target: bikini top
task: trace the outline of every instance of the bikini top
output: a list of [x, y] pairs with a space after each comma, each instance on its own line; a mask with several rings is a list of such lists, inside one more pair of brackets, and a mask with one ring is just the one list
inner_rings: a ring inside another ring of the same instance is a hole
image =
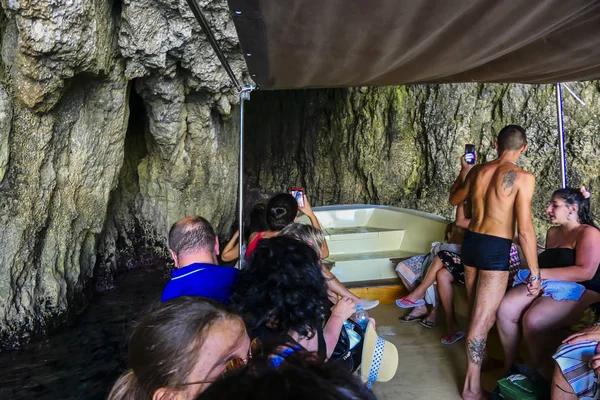
[[[550, 248], [552, 249], [547, 249], [538, 256], [539, 268], [557, 268], [575, 265], [576, 259], [576, 253], [574, 249], [566, 248]], [[600, 293], [600, 265], [596, 271], [594, 276], [589, 280], [582, 282], [578, 282], [588, 289]]]
[[257, 246], [258, 242], [262, 239], [262, 236], [264, 232], [258, 232], [258, 233], [254, 239], [248, 244], [245, 254], [245, 259], [248, 260], [253, 252]]

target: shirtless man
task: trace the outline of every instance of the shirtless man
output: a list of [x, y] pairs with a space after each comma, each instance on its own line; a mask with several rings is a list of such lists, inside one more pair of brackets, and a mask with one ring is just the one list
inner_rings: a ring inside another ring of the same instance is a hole
[[509, 276], [509, 254], [515, 230], [518, 226], [518, 236], [531, 273], [528, 287], [530, 295], [537, 296], [541, 289], [541, 284], [537, 258], [537, 243], [532, 221], [531, 204], [535, 181], [534, 176], [516, 166], [516, 162], [527, 147], [525, 132], [520, 126], [510, 125], [501, 130], [495, 144], [499, 156], [496, 160], [477, 166], [470, 165], [462, 158], [462, 169], [451, 189], [450, 204], [457, 206], [467, 200], [472, 202], [472, 218], [468, 226], [462, 248], [462, 254], [465, 267], [465, 281], [471, 307], [471, 322], [466, 344], [467, 358], [467, 372], [462, 395], [463, 399], [483, 399], [484, 395], [480, 378], [488, 334], [495, 322], [497, 310], [505, 293]]

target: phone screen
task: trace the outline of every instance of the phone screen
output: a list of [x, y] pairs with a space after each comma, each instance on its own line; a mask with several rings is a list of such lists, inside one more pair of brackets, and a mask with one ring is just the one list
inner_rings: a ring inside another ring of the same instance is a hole
[[470, 164], [474, 164], [475, 162], [475, 145], [471, 144], [467, 144], [466, 146], [465, 144], [465, 158], [466, 162]]
[[298, 204], [298, 207], [304, 207], [304, 201], [303, 192], [303, 188], [291, 188], [290, 193], [296, 200]]

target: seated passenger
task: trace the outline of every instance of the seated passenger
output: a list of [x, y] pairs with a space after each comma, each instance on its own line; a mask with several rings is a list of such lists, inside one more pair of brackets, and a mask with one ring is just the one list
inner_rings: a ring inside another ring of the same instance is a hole
[[210, 223], [205, 219], [199, 216], [184, 218], [174, 223], [169, 232], [169, 249], [175, 264], [176, 270], [172, 272], [171, 280], [167, 284], [160, 299], [164, 302], [179, 296], [201, 296], [217, 300], [221, 302], [228, 303], [232, 293], [232, 288], [239, 270], [232, 267], [217, 266], [217, 256], [219, 252], [219, 245], [218, 240]]
[[214, 384], [197, 399], [200, 400], [263, 400], [286, 399], [339, 400], [353, 399], [358, 400], [375, 400], [375, 396], [356, 376], [334, 364], [322, 362], [309, 353], [303, 352], [296, 352], [288, 356], [285, 363], [276, 368], [270, 368], [268, 360], [253, 361], [248, 367], [234, 372]]
[[[259, 203], [254, 206], [250, 212], [244, 219], [244, 238], [242, 245], [241, 254], [245, 256], [250, 234], [254, 232], [262, 232], [268, 230], [268, 226], [266, 221], [265, 204]], [[240, 243], [239, 236], [239, 230], [236, 231], [221, 253], [221, 259], [225, 262], [231, 262], [239, 258], [239, 247]], [[245, 257], [241, 257], [240, 264], [241, 268], [244, 268], [245, 264]]]
[[158, 308], [145, 315], [138, 321], [128, 342], [128, 357], [130, 368], [115, 383], [109, 395], [108, 400], [122, 400], [131, 399], [142, 400], [193, 399], [226, 371], [240, 366], [250, 358], [250, 341], [242, 319], [229, 311], [221, 304], [212, 300], [195, 297], [181, 297], [161, 304]]
[[595, 400], [600, 399], [600, 389], [598, 385], [598, 375], [600, 375], [600, 354], [598, 346], [600, 339], [600, 327], [598, 322], [593, 326], [572, 335], [563, 341], [563, 345], [559, 348], [553, 357], [557, 363], [552, 381], [551, 396], [552, 400], [575, 400], [580, 399]]
[[[325, 238], [321, 230], [309, 225], [298, 223], [294, 223], [287, 226], [280, 232], [279, 236], [288, 236], [299, 240], [309, 245], [320, 255], [325, 242]], [[379, 304], [379, 300], [371, 300], [361, 299], [349, 291], [321, 261], [321, 268], [329, 290], [329, 298], [335, 304], [338, 300], [338, 296], [344, 298], [349, 298], [357, 304], [362, 306], [365, 311], [374, 308]]]
[[338, 340], [343, 324], [357, 309], [350, 298], [342, 298], [331, 310], [331, 315], [326, 322], [325, 318], [328, 302], [327, 288], [318, 256], [314, 249], [302, 242], [288, 237], [276, 237], [258, 243], [247, 267], [239, 273], [239, 283], [235, 286], [233, 300], [234, 307], [244, 319], [253, 337], [259, 337], [264, 344], [285, 342], [293, 347], [297, 345], [311, 352], [316, 352], [324, 360], [330, 358]]
[[[248, 247], [246, 253], [246, 259], [249, 259], [259, 240], [271, 238], [277, 236], [282, 229], [296, 220], [300, 210], [310, 219], [311, 225], [318, 229], [321, 229], [318, 219], [317, 219], [305, 194], [304, 195], [304, 207], [299, 208], [296, 200], [290, 193], [280, 193], [271, 198], [267, 204], [266, 215], [268, 230], [264, 231], [253, 232], [250, 234]], [[321, 251], [321, 258], [327, 258], [330, 253], [325, 242]]]
[[[560, 333], [561, 329], [576, 323], [590, 305], [600, 301], [600, 232], [594, 223], [590, 208], [589, 193], [584, 189], [560, 189], [555, 192], [546, 211], [552, 223], [560, 225], [547, 230], [545, 251], [538, 256], [544, 295], [539, 297], [529, 296], [526, 285], [515, 286], [505, 295], [498, 312], [498, 327], [505, 354], [506, 369], [516, 360], [518, 354], [521, 325], [533, 359], [534, 365], [545, 378], [549, 380], [551, 376], [551, 355], [565, 335]], [[575, 282], [579, 282], [584, 288], [578, 291]], [[520, 279], [527, 281], [527, 276]]]
[[[425, 270], [426, 259], [431, 259], [429, 255], [414, 257], [399, 264], [396, 269], [399, 276], [405, 285], [411, 292], [407, 296], [395, 301], [400, 308], [415, 308], [407, 315], [399, 319], [403, 322], [419, 321], [424, 327], [431, 328], [435, 327], [438, 303], [440, 297], [447, 317], [447, 335], [442, 338], [442, 343], [451, 344], [463, 338], [465, 333], [457, 329], [456, 317], [454, 312], [452, 283], [457, 282], [464, 285], [464, 268], [460, 254], [465, 228], [470, 222], [464, 215], [464, 205], [457, 207], [456, 216], [456, 222], [449, 224], [446, 230], [446, 242], [439, 246], [434, 246], [435, 255], [419, 285], [415, 285]], [[432, 306], [431, 313], [427, 308], [425, 298], [428, 291], [436, 293], [427, 297]], [[433, 284], [437, 281], [437, 285]]]

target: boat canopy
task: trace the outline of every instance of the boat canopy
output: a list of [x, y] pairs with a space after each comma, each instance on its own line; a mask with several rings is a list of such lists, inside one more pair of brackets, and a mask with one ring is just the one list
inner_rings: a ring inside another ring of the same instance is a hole
[[596, 0], [453, 0], [228, 0], [229, 5], [251, 78], [264, 90], [410, 84], [415, 83], [485, 82], [551, 83], [600, 78], [600, 1]]

